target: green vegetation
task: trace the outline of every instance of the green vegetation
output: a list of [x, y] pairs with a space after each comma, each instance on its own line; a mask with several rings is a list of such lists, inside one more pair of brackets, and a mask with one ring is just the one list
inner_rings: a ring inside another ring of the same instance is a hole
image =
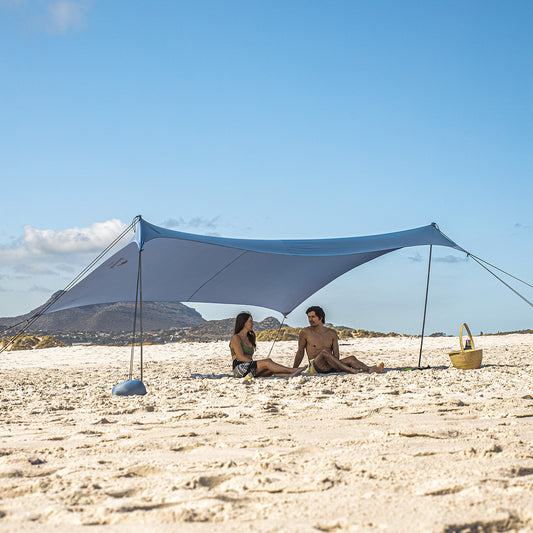
[[[290, 340], [297, 340], [300, 332], [302, 328], [283, 327], [279, 330], [279, 334], [277, 329], [269, 329], [257, 333], [257, 341], [273, 341], [276, 339], [281, 341]], [[331, 328], [336, 330], [340, 340], [344, 340], [354, 338], [392, 337], [401, 336], [401, 335], [393, 332], [387, 333], [378, 332], [359, 329], [335, 328]]]
[[[111, 343], [106, 343], [105, 346], [122, 347], [126, 346], [127, 347], [131, 347], [132, 343], [130, 342], [109, 342]], [[160, 343], [150, 340], [144, 341], [143, 339], [143, 346], [152, 345], [163, 344], [165, 343], [160, 342]], [[133, 343], [133, 347], [134, 346], [139, 346], [141, 345], [140, 341], [136, 341], [138, 342]], [[97, 344], [92, 344], [95, 345], [99, 345]]]
[[279, 330], [277, 329], [269, 329], [261, 331], [256, 334], [258, 341], [274, 341], [275, 339], [280, 340], [286, 341], [293, 340], [297, 340], [300, 332], [302, 328], [284, 327]]
[[10, 338], [3, 337], [0, 341], [0, 347], [8, 346], [7, 351], [25, 350], [49, 348], [52, 347], [60, 347], [67, 346], [66, 344], [49, 335], [46, 335], [42, 337], [31, 335], [23, 334], [12, 343]]
[[387, 337], [398, 337], [403, 335], [393, 332], [385, 333], [373, 331], [358, 329], [342, 329], [337, 331], [340, 339], [361, 338]]
[[487, 335], [485, 336], [492, 335], [500, 335], [521, 334], [529, 334], [533, 333], [533, 329], [524, 329], [526, 330], [509, 331], [505, 332], [489, 333], [485, 333], [481, 332], [480, 335]]

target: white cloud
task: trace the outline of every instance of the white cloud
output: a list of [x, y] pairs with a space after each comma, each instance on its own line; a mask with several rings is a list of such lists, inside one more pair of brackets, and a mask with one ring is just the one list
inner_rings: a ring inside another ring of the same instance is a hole
[[80, 29], [84, 24], [93, 0], [0, 0], [0, 9], [2, 9], [15, 14], [26, 28], [32, 28], [36, 30], [45, 30], [52, 33], [59, 34], [66, 34], [71, 31]]
[[58, 256], [64, 258], [70, 255], [82, 254], [101, 251], [113, 242], [128, 226], [118, 219], [112, 219], [105, 222], [98, 222], [86, 228], [75, 228], [58, 231], [48, 229], [42, 230], [28, 225], [24, 227], [24, 237], [10, 246], [0, 246], [0, 264], [15, 264], [26, 263], [33, 260], [57, 260]]
[[32, 293], [36, 292], [49, 293], [53, 292], [51, 290], [45, 287], [37, 285], [34, 285], [28, 289], [28, 292]]
[[24, 4], [24, 0], [0, 0], [0, 7], [9, 9], [13, 9], [18, 8]]
[[181, 230], [192, 231], [190, 230], [199, 231], [205, 231], [211, 235], [218, 235], [215, 230], [218, 228], [220, 216], [216, 216], [212, 218], [200, 217], [194, 217], [187, 220], [181, 217], [179, 219], [171, 218], [165, 220], [162, 224], [163, 227], [172, 228], [180, 228]]
[[[468, 261], [468, 256], [460, 257], [449, 255], [445, 256], [434, 256], [431, 261], [446, 263], [457, 263], [464, 262]], [[407, 257], [411, 262], [415, 262], [417, 263], [422, 262], [426, 262], [427, 258], [422, 257], [422, 256], [418, 251], [412, 256]]]
[[63, 34], [73, 29], [79, 29], [84, 23], [88, 7], [88, 2], [84, 1], [62, 0], [50, 1], [47, 7], [51, 29], [56, 32]]
[[70, 265], [64, 264], [59, 264], [56, 266], [57, 270], [68, 273], [72, 273], [76, 271], [76, 269]]
[[420, 253], [418, 252], [416, 252], [413, 256], [409, 256], [408, 258], [410, 261], [418, 263], [423, 261], [423, 259]]
[[435, 257], [434, 261], [438, 262], [449, 263], [455, 263], [468, 262], [468, 256], [459, 257], [457, 256], [447, 255], [445, 256], [439, 257]]
[[24, 242], [26, 247], [34, 254], [60, 254], [83, 253], [87, 252], [98, 251], [104, 248], [118, 236], [127, 227], [124, 223], [117, 219], [113, 219], [108, 221], [95, 223], [88, 228], [78, 228], [68, 229], [58, 232], [51, 230], [41, 230], [33, 228], [30, 226], [24, 226], [25, 231]]
[[38, 265], [26, 264], [20, 264], [15, 267], [14, 270], [17, 273], [32, 276], [46, 275], [45, 276], [51, 275], [55, 275], [55, 272], [46, 267]]
[[530, 229], [530, 226], [528, 225], [517, 222], [513, 226], [515, 230], [525, 231]]

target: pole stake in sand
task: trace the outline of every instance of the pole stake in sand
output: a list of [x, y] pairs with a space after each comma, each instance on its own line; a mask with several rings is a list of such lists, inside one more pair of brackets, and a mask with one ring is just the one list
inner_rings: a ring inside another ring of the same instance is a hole
[[[127, 396], [132, 395], [144, 395], [147, 393], [146, 388], [142, 380], [143, 378], [143, 337], [142, 292], [142, 263], [141, 256], [143, 248], [141, 244], [138, 257], [138, 270], [135, 305], [133, 324], [133, 329], [131, 347], [131, 352], [129, 374], [129, 379], [114, 386], [112, 390], [113, 395]], [[133, 368], [135, 341], [136, 323], [138, 309], [139, 309], [140, 327], [139, 343], [140, 349], [140, 380], [133, 380]]]

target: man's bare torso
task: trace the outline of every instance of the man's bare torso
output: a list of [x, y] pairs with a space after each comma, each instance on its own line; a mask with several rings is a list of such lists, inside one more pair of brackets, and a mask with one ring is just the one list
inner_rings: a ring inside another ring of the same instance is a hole
[[333, 348], [336, 337], [336, 332], [322, 325], [317, 327], [307, 327], [302, 330], [305, 342], [305, 348], [309, 361], [315, 358], [321, 351], [325, 349], [333, 353]]

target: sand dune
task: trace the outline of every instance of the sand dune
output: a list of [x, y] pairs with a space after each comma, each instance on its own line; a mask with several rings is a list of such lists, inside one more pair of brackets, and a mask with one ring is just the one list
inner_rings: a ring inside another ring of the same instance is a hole
[[[404, 371], [418, 362], [418, 340], [409, 338], [360, 339], [341, 344], [341, 350], [372, 364], [383, 359], [387, 370], [381, 375], [302, 376], [291, 379], [238, 380], [231, 377], [227, 342], [145, 346], [144, 380], [149, 393], [143, 397], [112, 397], [110, 387], [128, 377], [130, 349], [82, 346], [0, 354], [0, 531], [65, 531], [88, 530], [129, 531], [138, 523], [144, 531], [369, 531], [384, 530], [399, 532], [533, 531], [533, 335], [476, 337], [476, 347], [485, 349], [482, 369], [463, 372], [452, 367], [446, 352], [458, 348], [458, 338], [426, 338], [423, 363], [433, 367], [422, 371]], [[271, 357], [290, 366], [297, 343], [277, 343]], [[268, 355], [269, 343], [260, 344], [259, 357]]]

